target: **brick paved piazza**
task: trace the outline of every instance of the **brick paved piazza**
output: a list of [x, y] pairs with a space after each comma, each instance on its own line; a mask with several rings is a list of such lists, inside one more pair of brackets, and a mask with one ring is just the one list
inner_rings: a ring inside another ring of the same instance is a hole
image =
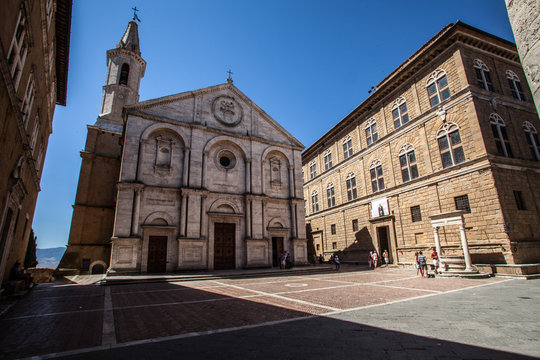
[[105, 286], [65, 283], [41, 284], [15, 305], [0, 321], [0, 359], [24, 358], [39, 355], [34, 358], [107, 359], [249, 358], [266, 359], [312, 358], [465, 359], [511, 359], [540, 357], [540, 280], [429, 278], [417, 278], [413, 271], [394, 268], [369, 270], [356, 266], [344, 266], [340, 272], [296, 274], [292, 272], [245, 278], [222, 277], [195, 281], [140, 283]]

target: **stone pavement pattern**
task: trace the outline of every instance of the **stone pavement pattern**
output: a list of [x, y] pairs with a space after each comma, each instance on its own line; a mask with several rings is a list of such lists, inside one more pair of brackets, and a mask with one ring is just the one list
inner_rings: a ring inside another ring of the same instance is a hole
[[38, 355], [42, 358], [102, 359], [194, 358], [359, 358], [395, 358], [401, 359], [436, 358], [445, 359], [490, 358], [511, 359], [540, 355], [540, 281], [509, 280], [497, 278], [477, 280], [449, 278], [421, 279], [409, 271], [391, 268], [360, 272], [358, 267], [345, 267], [344, 271], [329, 274], [293, 275], [197, 281], [146, 283], [106, 286], [67, 284], [51, 284], [37, 287], [0, 321], [0, 353], [7, 359]]

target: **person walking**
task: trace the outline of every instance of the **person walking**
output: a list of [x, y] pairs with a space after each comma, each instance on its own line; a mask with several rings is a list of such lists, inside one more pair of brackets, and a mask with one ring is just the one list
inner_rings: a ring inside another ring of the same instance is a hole
[[418, 257], [418, 261], [419, 263], [421, 276], [424, 277], [424, 271], [426, 276], [427, 278], [428, 276], [426, 259], [426, 257], [427, 256], [423, 255], [422, 251], [420, 251]]
[[372, 264], [373, 260], [372, 251], [370, 251], [368, 257], [368, 264], [370, 269], [372, 268]]
[[280, 269], [286, 268], [285, 267], [285, 254], [286, 253], [282, 252], [279, 257], [279, 263]]
[[336, 270], [339, 271], [340, 269], [340, 261], [338, 255], [336, 255], [338, 254], [334, 255], [334, 262]]
[[383, 253], [383, 257], [386, 269], [387, 268], [389, 267], [389, 254], [387, 250], [385, 249]]
[[376, 250], [372, 252], [373, 264], [375, 270], [377, 268], [378, 260], [378, 255]]
[[419, 254], [418, 252], [415, 252], [415, 261], [416, 273], [417, 277], [420, 271], [420, 266], [418, 258]]

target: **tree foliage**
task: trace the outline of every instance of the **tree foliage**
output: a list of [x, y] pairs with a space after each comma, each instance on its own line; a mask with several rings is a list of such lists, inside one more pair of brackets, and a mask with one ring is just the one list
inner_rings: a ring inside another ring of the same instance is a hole
[[38, 263], [36, 253], [36, 248], [37, 238], [34, 234], [33, 229], [32, 229], [29, 236], [27, 249], [24, 262], [24, 267], [27, 268], [31, 268], [36, 267]]

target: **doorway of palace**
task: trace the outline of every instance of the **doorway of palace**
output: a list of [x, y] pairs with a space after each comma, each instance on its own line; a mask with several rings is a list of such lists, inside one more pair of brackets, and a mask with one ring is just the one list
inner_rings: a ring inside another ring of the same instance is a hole
[[272, 266], [274, 267], [278, 267], [279, 265], [279, 258], [284, 249], [283, 244], [283, 237], [272, 237]]
[[215, 223], [214, 228], [214, 269], [218, 270], [235, 269], [235, 224], [227, 223]]
[[167, 236], [149, 236], [148, 258], [147, 273], [166, 273], [167, 242]]
[[387, 226], [380, 226], [382, 227], [377, 227], [377, 234], [379, 246], [378, 250], [379, 258], [383, 261], [384, 261], [382, 255], [385, 250], [387, 250], [389, 254], [389, 258], [392, 263], [390, 253], [391, 255], [391, 253], [389, 245], [389, 227]]
[[315, 250], [315, 252], [318, 259], [321, 254], [324, 256], [324, 252], [322, 238], [322, 233], [315, 233], [313, 234], [313, 238]]

